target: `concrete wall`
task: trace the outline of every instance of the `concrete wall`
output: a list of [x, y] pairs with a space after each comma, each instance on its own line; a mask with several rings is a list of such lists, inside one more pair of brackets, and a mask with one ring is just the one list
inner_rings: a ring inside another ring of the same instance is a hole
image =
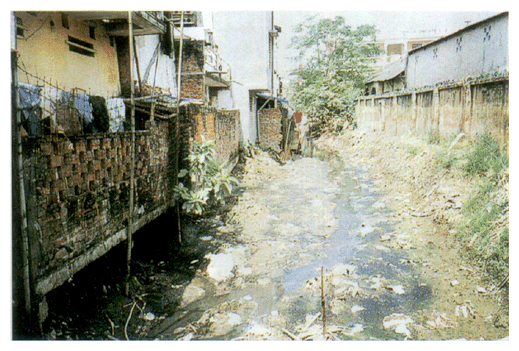
[[508, 14], [506, 13], [472, 25], [423, 47], [409, 52], [406, 73], [407, 89], [417, 89], [427, 86], [433, 86], [439, 83], [450, 81], [459, 81], [467, 77], [477, 78], [483, 75], [508, 72]]
[[[177, 95], [177, 70], [176, 63], [177, 57], [171, 57], [163, 52], [163, 44], [160, 44], [160, 35], [148, 35], [144, 36], [136, 36], [136, 51], [139, 58], [139, 63], [142, 81], [144, 85], [160, 87], [175, 96]], [[134, 66], [134, 76], [136, 80], [139, 74]]]
[[[24, 12], [14, 13], [22, 20], [25, 31], [25, 40], [17, 39], [17, 48], [20, 54], [20, 65], [26, 70], [41, 77], [51, 78], [53, 82], [57, 82], [64, 91], [79, 87], [92, 95], [115, 96], [120, 94], [120, 88], [116, 48], [111, 46], [110, 39], [102, 26], [95, 27], [95, 39], [90, 38], [90, 30], [87, 23], [70, 18], [69, 29], [63, 27], [60, 13], [53, 12], [39, 12], [34, 15]], [[69, 35], [81, 40], [92, 44], [95, 51], [94, 58], [70, 51], [67, 42]], [[32, 78], [24, 74], [19, 74], [19, 82], [33, 83]]]
[[411, 91], [381, 96], [362, 97], [357, 100], [356, 113], [359, 128], [382, 131], [398, 134], [409, 132], [426, 133], [433, 131], [438, 131], [444, 135], [462, 132], [473, 137], [484, 134], [491, 134], [500, 144], [504, 149], [508, 150], [509, 144], [509, 82], [507, 77], [463, 81], [465, 82], [416, 91]]

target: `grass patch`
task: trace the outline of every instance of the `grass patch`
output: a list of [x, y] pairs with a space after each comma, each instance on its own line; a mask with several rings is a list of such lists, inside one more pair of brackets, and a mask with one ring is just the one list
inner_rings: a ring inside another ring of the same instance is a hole
[[421, 149], [419, 146], [415, 145], [406, 145], [405, 148], [407, 153], [413, 156], [417, 155], [418, 153]]
[[508, 222], [504, 228], [498, 226], [507, 213], [509, 206], [508, 194], [501, 187], [500, 174], [508, 168], [508, 156], [502, 153], [497, 143], [489, 136], [481, 136], [472, 151], [466, 157], [465, 171], [468, 177], [478, 177], [480, 182], [479, 189], [465, 204], [463, 210], [463, 218], [459, 226], [458, 232], [461, 240], [469, 247], [478, 259], [484, 262], [484, 266], [491, 277], [500, 280], [509, 274], [509, 233]]
[[465, 170], [468, 174], [473, 176], [478, 175], [484, 175], [490, 171], [492, 171], [494, 175], [498, 175], [501, 171], [509, 166], [509, 160], [507, 155], [502, 153], [498, 143], [489, 135], [484, 135], [479, 138], [472, 152], [468, 155]]

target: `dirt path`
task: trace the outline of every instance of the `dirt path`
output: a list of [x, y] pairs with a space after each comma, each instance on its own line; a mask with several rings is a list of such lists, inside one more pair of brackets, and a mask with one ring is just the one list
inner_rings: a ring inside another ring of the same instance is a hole
[[[393, 169], [372, 154], [378, 150], [357, 135], [322, 141], [320, 146], [327, 151], [325, 161], [315, 158], [302, 158], [281, 166], [261, 152], [247, 162], [243, 185], [246, 189], [227, 218], [227, 224], [210, 231], [189, 231], [187, 241], [219, 242], [219, 250], [205, 256], [208, 264], [198, 271], [187, 286], [170, 286], [178, 293], [179, 305], [174, 313], [154, 321], [146, 335], [147, 339], [220, 340], [319, 340], [325, 339], [385, 340], [500, 339], [508, 336], [508, 312], [500, 306], [500, 295], [494, 292], [477, 270], [459, 256], [448, 226], [441, 224], [442, 214], [451, 219], [458, 215], [460, 203], [464, 200], [458, 189], [448, 189], [446, 176], [431, 198], [437, 199], [443, 193], [442, 204], [449, 203], [449, 208], [439, 208], [437, 202], [424, 203], [419, 191], [433, 186], [433, 179], [421, 185], [420, 172], [416, 172], [414, 184], [407, 180], [404, 160], [399, 171]], [[325, 303], [323, 310], [321, 298], [323, 294]]]

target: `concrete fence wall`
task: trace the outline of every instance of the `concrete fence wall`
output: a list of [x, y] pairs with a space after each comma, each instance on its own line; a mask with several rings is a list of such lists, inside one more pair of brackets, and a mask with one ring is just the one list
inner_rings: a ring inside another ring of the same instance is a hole
[[356, 102], [356, 115], [359, 127], [370, 130], [385, 131], [389, 133], [400, 134], [411, 132], [421, 133], [438, 132], [443, 135], [447, 135], [462, 132], [472, 137], [484, 134], [491, 134], [506, 151], [509, 146], [509, 113], [508, 109], [509, 101], [509, 81], [507, 77], [476, 80], [468, 80], [462, 83], [442, 86], [421, 90], [374, 96], [360, 97]]

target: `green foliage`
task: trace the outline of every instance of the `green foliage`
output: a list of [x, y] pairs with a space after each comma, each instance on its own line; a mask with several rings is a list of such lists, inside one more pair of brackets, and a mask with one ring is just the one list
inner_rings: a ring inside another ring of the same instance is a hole
[[472, 152], [468, 155], [465, 170], [469, 175], [483, 175], [489, 171], [493, 171], [494, 175], [498, 174], [504, 169], [508, 167], [509, 163], [508, 156], [502, 153], [498, 144], [490, 135], [485, 135], [480, 137]]
[[292, 39], [292, 46], [300, 51], [297, 59], [301, 62], [299, 68], [292, 72], [299, 77], [291, 86], [291, 99], [297, 109], [306, 113], [315, 125], [334, 123], [336, 128], [341, 128], [344, 123], [354, 123], [354, 100], [365, 91], [365, 83], [372, 70], [369, 64], [374, 60], [374, 56], [382, 52], [373, 42], [375, 31], [373, 26], [363, 25], [353, 29], [347, 25], [343, 17], [338, 16], [333, 19], [325, 18], [318, 21], [314, 17], [298, 25], [296, 29], [297, 36]]
[[429, 131], [427, 138], [427, 142], [430, 144], [440, 145], [440, 144], [442, 140], [440, 132], [435, 130], [431, 130], [433, 131]]
[[177, 199], [183, 202], [182, 208], [189, 214], [196, 215], [201, 215], [212, 201], [217, 204], [224, 203], [226, 198], [232, 194], [233, 187], [239, 185], [239, 181], [229, 173], [230, 171], [217, 162], [215, 158], [215, 152], [214, 141], [202, 139], [202, 141], [194, 144], [191, 154], [186, 158], [190, 163], [190, 169], [181, 169], [177, 177], [184, 178], [189, 175], [191, 189], [187, 188], [181, 181], [174, 190]]
[[436, 154], [436, 161], [437, 165], [448, 170], [452, 170], [458, 159], [455, 154], [452, 153], [447, 151], [441, 151]]
[[482, 137], [468, 156], [468, 164], [464, 167], [467, 173], [473, 175], [479, 175], [483, 176], [477, 193], [469, 198], [463, 209], [463, 218], [459, 226], [460, 239], [468, 244], [472, 249], [476, 256], [484, 260], [487, 271], [494, 277], [500, 280], [509, 273], [509, 253], [508, 249], [509, 239], [509, 231], [507, 226], [498, 237], [499, 232], [497, 225], [509, 210], [508, 197], [504, 198], [500, 195], [505, 190], [500, 188], [502, 182], [498, 181], [498, 175], [504, 168], [508, 167], [508, 158], [501, 153], [497, 144], [489, 137]]
[[413, 156], [417, 155], [420, 150], [421, 150], [419, 146], [415, 145], [406, 145], [405, 147], [408, 154], [412, 155]]

